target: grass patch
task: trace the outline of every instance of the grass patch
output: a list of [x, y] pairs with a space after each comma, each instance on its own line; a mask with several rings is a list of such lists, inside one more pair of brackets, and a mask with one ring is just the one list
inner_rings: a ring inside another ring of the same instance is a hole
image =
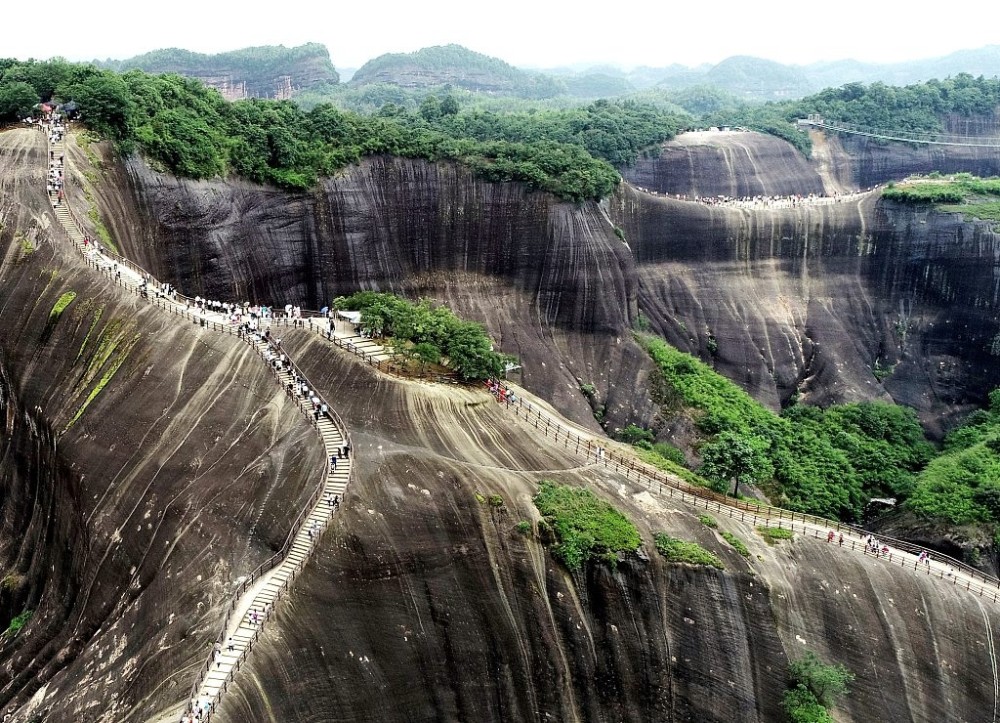
[[521, 534], [526, 536], [531, 534], [532, 530], [532, 526], [531, 522], [525, 520], [521, 520], [515, 527], [516, 531]]
[[56, 302], [50, 312], [49, 319], [49, 324], [53, 324], [58, 321], [58, 320], [67, 307], [74, 301], [77, 296], [76, 292], [71, 290], [62, 294]]
[[541, 481], [539, 493], [534, 497], [534, 503], [557, 539], [552, 552], [571, 570], [578, 570], [589, 560], [608, 562], [612, 566], [616, 565], [619, 553], [632, 553], [638, 548], [642, 541], [637, 529], [622, 513], [586, 489], [555, 484], [550, 481]]
[[962, 213], [966, 219], [976, 219], [985, 221], [1000, 222], [1000, 202], [986, 202], [978, 204], [951, 204], [940, 206], [940, 211]]
[[77, 386], [74, 398], [93, 382], [102, 369], [104, 370], [99, 379], [63, 430], [64, 433], [77, 422], [89, 405], [100, 393], [111, 380], [128, 357], [141, 335], [135, 334], [129, 337], [122, 321], [117, 318], [107, 325], [98, 342], [98, 346]]
[[745, 558], [750, 559], [751, 555], [750, 552], [744, 543], [732, 533], [727, 531], [721, 531], [720, 534], [727, 543], [738, 553]]
[[789, 529], [775, 527], [757, 526], [757, 531], [764, 539], [768, 544], [773, 545], [782, 540], [789, 540], [793, 539], [794, 533]]
[[23, 628], [26, 625], [33, 615], [33, 611], [29, 609], [24, 611], [12, 619], [9, 624], [5, 634], [16, 636]]
[[968, 173], [960, 173], [949, 176], [937, 177], [928, 180], [920, 178], [908, 179], [902, 183], [891, 185], [882, 192], [882, 198], [911, 205], [936, 205], [941, 211], [963, 213], [966, 217], [989, 221], [1000, 221], [1000, 178], [980, 178]]
[[724, 569], [724, 565], [720, 559], [697, 543], [684, 541], [663, 533], [657, 533], [654, 538], [656, 549], [665, 559], [671, 562], [713, 567], [719, 569]]
[[87, 216], [94, 226], [98, 236], [106, 247], [115, 253], [120, 253], [109, 231], [102, 220], [101, 216], [90, 186], [83, 186], [84, 195], [89, 205]]
[[20, 252], [17, 261], [20, 262], [26, 261], [37, 249], [36, 245], [26, 236], [20, 233], [15, 237], [15, 241], [18, 243]]
[[713, 529], [717, 529], [718, 525], [715, 519], [707, 515], [700, 515], [698, 518], [701, 523], [707, 527]]
[[75, 359], [74, 360], [74, 365], [79, 361], [82, 356], [91, 337], [103, 314], [104, 307], [102, 306], [96, 310], [93, 321], [92, 321]]
[[47, 342], [66, 308], [75, 300], [77, 293], [74, 291], [69, 291], [62, 294], [51, 309], [47, 320], [41, 335], [41, 342]]
[[87, 216], [94, 225], [97, 234], [105, 246], [112, 251], [117, 254], [119, 251], [109, 231], [102, 221], [96, 205], [92, 205], [88, 211]]

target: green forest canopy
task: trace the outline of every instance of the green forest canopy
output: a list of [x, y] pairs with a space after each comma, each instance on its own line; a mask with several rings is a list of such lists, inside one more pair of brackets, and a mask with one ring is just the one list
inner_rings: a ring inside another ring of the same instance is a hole
[[155, 164], [186, 178], [206, 178], [235, 173], [250, 180], [294, 190], [307, 190], [321, 177], [331, 175], [366, 156], [383, 154], [431, 160], [451, 160], [470, 167], [476, 175], [491, 181], [516, 181], [576, 202], [608, 196], [621, 179], [612, 164], [630, 163], [642, 148], [673, 137], [682, 124], [676, 116], [652, 107], [628, 103], [596, 102], [584, 108], [538, 113], [460, 113], [455, 100], [431, 98], [415, 113], [389, 108], [378, 116], [364, 116], [321, 104], [306, 112], [292, 102], [253, 99], [230, 103], [197, 81], [174, 75], [153, 76], [134, 69], [123, 74], [62, 61], [24, 62], [0, 60], [0, 121], [23, 117], [31, 88], [36, 100], [76, 101], [86, 125], [114, 141], [123, 152], [141, 151]]

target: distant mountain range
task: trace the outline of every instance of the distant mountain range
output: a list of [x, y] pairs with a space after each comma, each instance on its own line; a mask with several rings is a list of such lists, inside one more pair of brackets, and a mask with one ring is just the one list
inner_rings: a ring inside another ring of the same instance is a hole
[[[428, 47], [412, 53], [396, 53], [379, 56], [350, 72], [349, 86], [388, 85], [411, 90], [450, 86], [478, 93], [531, 99], [615, 97], [649, 89], [677, 91], [698, 86], [712, 86], [749, 101], [793, 99], [852, 82], [904, 85], [965, 73], [990, 77], [1000, 75], [1000, 45], [960, 51], [938, 58], [887, 64], [863, 63], [852, 59], [795, 66], [749, 56], [733, 56], [717, 64], [694, 67], [672, 65], [659, 68], [641, 67], [626, 71], [605, 64], [581, 70], [567, 69], [527, 70], [457, 45]], [[256, 97], [285, 98], [318, 86], [333, 86], [341, 82], [325, 46], [315, 43], [296, 47], [268, 46], [249, 48], [216, 55], [204, 55], [178, 49], [159, 50], [125, 60], [95, 61], [98, 65], [120, 71], [136, 67], [149, 72], [174, 72], [198, 78], [220, 90], [227, 98]]]

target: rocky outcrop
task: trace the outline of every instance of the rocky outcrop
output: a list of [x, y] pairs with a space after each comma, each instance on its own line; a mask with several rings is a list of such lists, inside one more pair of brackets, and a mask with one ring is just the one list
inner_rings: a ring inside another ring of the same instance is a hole
[[631, 184], [657, 193], [690, 198], [727, 196], [736, 198], [761, 195], [772, 196], [824, 194], [824, 183], [819, 173], [800, 152], [786, 142], [772, 136], [749, 132], [715, 130], [684, 133], [659, 147], [657, 155], [640, 159], [631, 167], [622, 170], [623, 177]]
[[[772, 136], [751, 132], [715, 130], [681, 134], [623, 171], [624, 178], [636, 186], [661, 194], [695, 197], [730, 196], [831, 194], [866, 189], [914, 174], [968, 172], [985, 177], [1000, 174], [1000, 147], [895, 143], [861, 136], [812, 132], [812, 157], [808, 159], [788, 143]], [[987, 118], [974, 122], [953, 118], [946, 125], [947, 132], [972, 137], [997, 137], [997, 119]]]
[[[645, 193], [626, 186], [603, 205], [574, 206], [512, 184], [485, 184], [458, 166], [375, 157], [326, 182], [314, 194], [289, 194], [240, 182], [188, 182], [154, 173], [139, 161], [109, 166], [109, 183], [99, 190], [115, 236], [122, 238], [127, 253], [165, 279], [183, 279], [193, 294], [296, 302], [317, 309], [338, 295], [365, 288], [389, 289], [446, 302], [459, 312], [484, 322], [503, 348], [524, 361], [522, 382], [551, 396], [554, 403], [579, 422], [593, 426], [592, 408], [578, 390], [581, 384], [593, 384], [610, 428], [654, 419], [644, 382], [651, 369], [631, 337], [636, 324], [705, 359], [775, 409], [795, 398], [818, 403], [889, 397], [915, 406], [934, 431], [954, 413], [981, 402], [999, 380], [992, 359], [997, 328], [994, 281], [996, 234], [986, 225], [943, 214], [922, 214], [884, 204], [874, 195], [835, 204], [756, 210], [704, 205]], [[740, 132], [752, 163], [717, 175], [695, 173], [716, 192], [741, 188], [788, 194], [798, 183], [819, 191], [835, 174], [839, 150], [822, 174], [801, 161], [784, 180], [795, 151], [776, 140]]]
[[[956, 588], [899, 571], [811, 538], [771, 548], [748, 526], [720, 517], [720, 524], [746, 542], [752, 554], [749, 564], [696, 519], [696, 513], [585, 466], [510, 418], [495, 403], [479, 404], [467, 393], [396, 383], [356, 367], [339, 352], [302, 339], [292, 341], [295, 357], [307, 360], [319, 388], [344, 402], [340, 410], [356, 433], [358, 489], [280, 615], [279, 625], [267, 633], [223, 707], [221, 721], [275, 719], [481, 720], [780, 721], [787, 661], [813, 649], [824, 659], [843, 663], [858, 676], [836, 717], [844, 721], [977, 721], [993, 704], [991, 629], [1000, 619], [995, 608]], [[571, 576], [534, 537], [516, 532], [517, 521], [538, 519], [530, 500], [541, 478], [586, 484], [611, 500], [638, 523], [651, 560], [631, 559], [613, 571], [597, 565]], [[651, 548], [652, 533], [663, 530], [700, 542], [720, 555], [728, 568], [722, 572], [665, 564]], [[502, 497], [502, 508], [483, 503], [475, 495]], [[504, 428], [503, 442], [483, 445], [468, 440], [495, 439]]]
[[[230, 587], [282, 544], [300, 505], [311, 493], [324, 460], [321, 444], [249, 346], [188, 326], [116, 289], [111, 280], [86, 267], [55, 225], [44, 192], [45, 146], [42, 134], [20, 129], [0, 134], [4, 172], [0, 177], [0, 239], [3, 251], [0, 380], [4, 454], [0, 468], [4, 499], [0, 543], [0, 609], [5, 627], [11, 616], [30, 609], [34, 614], [20, 634], [0, 637], [0, 706], [21, 712], [13, 720], [138, 721], [167, 706], [181, 703], [221, 624]], [[57, 302], [76, 295], [60, 313]]]

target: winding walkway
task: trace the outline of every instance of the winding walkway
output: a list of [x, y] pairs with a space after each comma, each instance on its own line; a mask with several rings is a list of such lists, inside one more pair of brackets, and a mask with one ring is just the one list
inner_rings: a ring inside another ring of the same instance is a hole
[[[849, 552], [864, 555], [880, 563], [903, 568], [913, 573], [934, 577], [996, 603], [1000, 601], [1000, 580], [958, 560], [912, 543], [884, 536], [877, 536], [880, 549], [885, 544], [889, 549], [887, 554], [873, 554], [867, 549], [866, 540], [871, 532], [855, 526], [811, 515], [725, 496], [666, 473], [638, 459], [626, 445], [614, 442], [567, 421], [546, 406], [528, 400], [530, 393], [507, 382], [506, 387], [515, 393], [516, 402], [504, 404], [508, 410], [534, 427], [539, 433], [618, 474], [638, 483], [654, 494], [756, 525], [780, 527], [814, 539], [826, 540], [830, 532], [834, 533], [832, 545]], [[927, 554], [926, 562], [920, 562], [922, 552]]]
[[[191, 701], [181, 719], [186, 722], [195, 711], [200, 711], [199, 721], [209, 721], [274, 611], [275, 605], [303, 568], [344, 497], [351, 479], [353, 460], [350, 456], [350, 437], [346, 426], [329, 404], [327, 414], [317, 413], [312, 395], [323, 401], [290, 359], [281, 367], [272, 360], [282, 351], [262, 334], [249, 332], [228, 322], [223, 315], [192, 308], [191, 300], [181, 296], [153, 292], [162, 286], [130, 262], [88, 243], [81, 224], [66, 201], [50, 194], [56, 218], [88, 263], [126, 290], [136, 294], [168, 312], [197, 323], [209, 331], [236, 336], [251, 346], [271, 368], [276, 380], [315, 428], [321, 439], [326, 453], [318, 485], [296, 519], [282, 549], [241, 580], [232, 593], [225, 619], [208, 658], [191, 689]], [[382, 348], [345, 334], [340, 344], [368, 357], [372, 363], [378, 363], [386, 354]], [[66, 144], [64, 139], [49, 144], [49, 158], [66, 158]], [[302, 390], [302, 383], [309, 389], [308, 397]], [[337, 458], [336, 464], [326, 461]]]

